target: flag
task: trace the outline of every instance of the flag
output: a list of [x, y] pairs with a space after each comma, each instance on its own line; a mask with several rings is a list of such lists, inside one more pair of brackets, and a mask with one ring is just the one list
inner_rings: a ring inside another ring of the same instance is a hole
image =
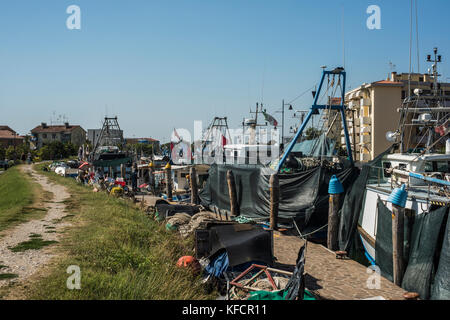
[[264, 112], [262, 112], [265, 118], [265, 121], [269, 122], [269, 124], [275, 126], [273, 127], [277, 127], [278, 123], [276, 119], [272, 116], [263, 111]]
[[174, 129], [173, 133], [174, 135], [178, 140], [178, 142], [182, 141], [181, 137], [179, 136], [175, 128]]
[[225, 146], [227, 144], [227, 140], [223, 134], [222, 136], [222, 146]]
[[435, 130], [436, 133], [440, 134], [440, 136], [443, 136], [447, 134], [448, 130], [448, 125], [449, 121], [447, 120], [445, 123], [440, 126], [436, 127]]

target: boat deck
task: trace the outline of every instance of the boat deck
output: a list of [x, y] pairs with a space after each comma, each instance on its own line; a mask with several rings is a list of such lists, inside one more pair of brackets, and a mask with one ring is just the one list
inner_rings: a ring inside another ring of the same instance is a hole
[[[355, 261], [348, 259], [336, 259], [336, 254], [325, 247], [319, 244], [308, 242], [305, 262], [306, 282], [306, 288], [320, 299], [331, 300], [351, 300], [374, 299], [399, 300], [404, 300], [403, 295], [406, 291], [381, 276], [380, 289], [369, 289], [367, 286], [367, 281], [370, 276], [367, 272], [367, 268]], [[295, 236], [287, 236], [283, 235], [278, 232], [274, 232], [274, 252], [277, 259], [277, 263], [276, 268], [293, 271], [295, 264], [299, 248], [303, 245], [304, 241]]]
[[[411, 186], [408, 190], [408, 198], [414, 198], [425, 202], [428, 201], [438, 204], [441, 203], [445, 205], [446, 204], [450, 203], [450, 198], [440, 195], [428, 190], [428, 186]], [[381, 184], [370, 184], [366, 187], [382, 192], [389, 195], [392, 191], [390, 183], [383, 183]]]

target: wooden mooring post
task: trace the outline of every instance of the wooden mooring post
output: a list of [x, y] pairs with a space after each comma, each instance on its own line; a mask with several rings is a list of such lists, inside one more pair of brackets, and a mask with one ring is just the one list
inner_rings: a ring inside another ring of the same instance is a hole
[[171, 170], [171, 166], [169, 162], [165, 167], [166, 179], [166, 189], [167, 199], [168, 201], [172, 201], [173, 200], [172, 193], [172, 183]]
[[279, 178], [277, 174], [272, 174], [270, 177], [269, 183], [270, 187], [270, 228], [273, 230], [277, 230], [277, 225], [279, 206], [280, 189], [279, 184]]
[[394, 204], [392, 206], [392, 234], [393, 256], [393, 277], [395, 285], [401, 286], [404, 270], [403, 256], [404, 248], [404, 224], [405, 208], [400, 207]]
[[236, 216], [239, 214], [238, 209], [237, 197], [235, 181], [234, 175], [232, 171], [233, 170], [228, 170], [227, 173], [227, 179], [229, 195], [230, 203], [230, 210], [231, 216]]
[[329, 195], [329, 203], [328, 222], [327, 241], [327, 245], [328, 249], [334, 251], [338, 250], [338, 239], [339, 217], [339, 213], [340, 197], [344, 190], [343, 186], [337, 176], [333, 175], [330, 180], [329, 185], [328, 191]]
[[328, 249], [334, 251], [338, 250], [338, 235], [339, 217], [338, 213], [339, 209], [340, 198], [340, 194], [329, 194], [329, 205], [328, 222], [327, 245]]
[[122, 164], [120, 165], [121, 177], [121, 178], [125, 179], [125, 166], [126, 165]]
[[404, 224], [405, 208], [407, 200], [407, 193], [405, 183], [399, 188], [395, 188], [388, 197], [387, 201], [392, 203], [392, 238], [393, 260], [393, 279], [394, 284], [400, 286], [403, 278], [404, 270], [403, 255], [404, 247]]
[[190, 180], [191, 198], [191, 204], [198, 204], [198, 192], [197, 175], [195, 167], [192, 167], [191, 166], [189, 176], [190, 174]]
[[150, 184], [151, 190], [154, 196], [155, 194], [156, 196], [155, 187], [155, 176], [154, 171], [155, 171], [153, 162], [152, 161], [149, 165]]

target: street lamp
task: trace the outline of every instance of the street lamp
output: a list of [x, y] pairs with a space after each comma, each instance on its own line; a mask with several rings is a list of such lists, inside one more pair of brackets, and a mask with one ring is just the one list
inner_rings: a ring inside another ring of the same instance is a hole
[[289, 106], [288, 110], [293, 110], [293, 106], [290, 104], [284, 102], [284, 98], [282, 101], [282, 129], [281, 140], [280, 149], [283, 150], [284, 150], [284, 110], [285, 106]]

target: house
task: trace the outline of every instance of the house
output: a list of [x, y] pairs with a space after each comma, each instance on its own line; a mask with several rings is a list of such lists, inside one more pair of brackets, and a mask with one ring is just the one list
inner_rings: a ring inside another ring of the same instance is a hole
[[55, 141], [59, 141], [63, 143], [67, 143], [70, 142], [75, 145], [79, 146], [86, 142], [86, 132], [81, 126], [77, 125], [71, 125], [67, 122], [62, 125], [47, 125], [46, 123], [42, 123], [38, 126], [31, 130], [32, 137], [31, 142], [36, 148], [40, 148], [46, 143], [50, 143]]
[[1, 127], [0, 125], [0, 145], [1, 147], [16, 146], [20, 145], [24, 143], [24, 138], [23, 136], [19, 136], [15, 131], [8, 126], [6, 126], [2, 125]]

